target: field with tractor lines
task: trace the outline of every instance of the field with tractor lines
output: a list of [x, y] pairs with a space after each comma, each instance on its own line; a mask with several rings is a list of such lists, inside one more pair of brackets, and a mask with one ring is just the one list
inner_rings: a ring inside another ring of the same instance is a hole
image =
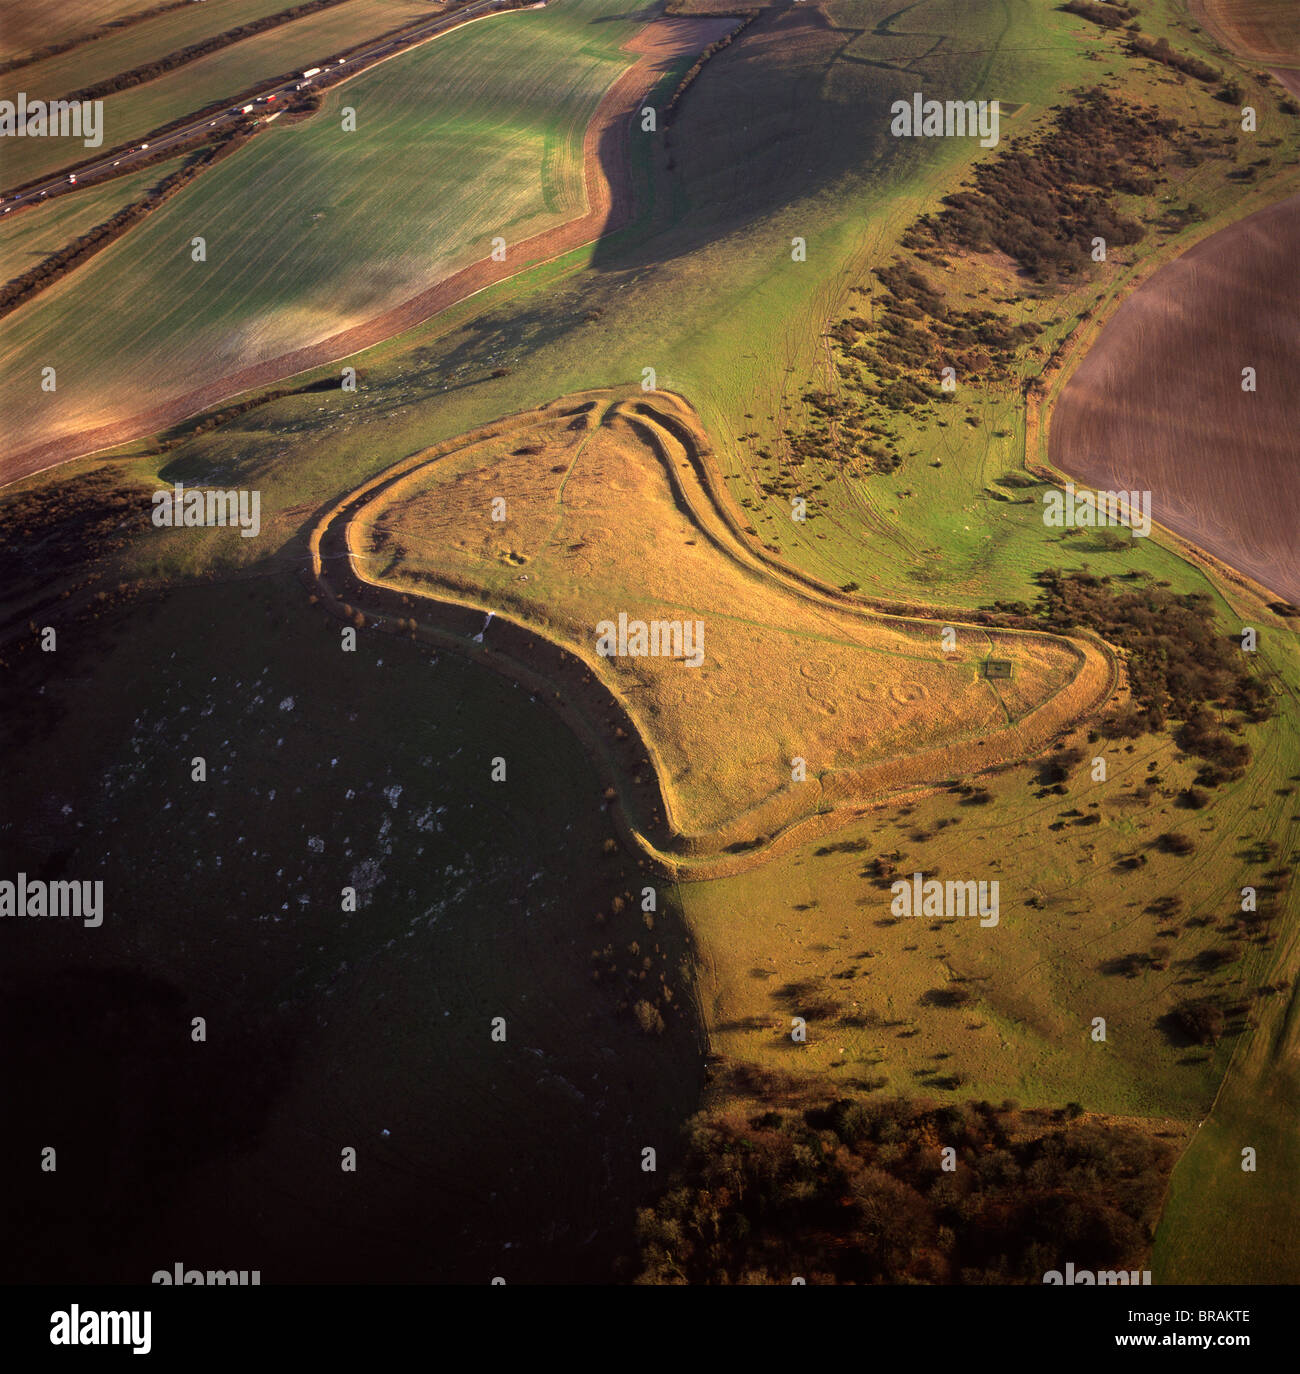
[[121, 207], [142, 197], [148, 190], [180, 167], [184, 158], [177, 157], [72, 196], [57, 197], [45, 204], [0, 218], [0, 280], [6, 281], [30, 268], [110, 217]]
[[[430, 13], [426, 0], [352, 0], [346, 4], [329, 8], [216, 51], [143, 84], [103, 97], [103, 149], [140, 142], [157, 128], [212, 103], [233, 97], [251, 86], [331, 58], [341, 49]], [[9, 143], [4, 162], [4, 183], [13, 186], [48, 174], [89, 155], [80, 140], [57, 138], [19, 138]], [[32, 99], [58, 98], [68, 92], [33, 88], [24, 69], [9, 76]]]
[[154, 7], [150, 0], [69, 0], [53, 9], [43, 7], [39, 10], [24, 0], [0, 0], [0, 56], [5, 60], [20, 58], [49, 44], [79, 39], [110, 23], [137, 16]]
[[21, 89], [30, 99], [54, 99], [104, 81], [242, 25], [274, 15], [292, 7], [292, 0], [206, 0], [201, 4], [189, 4], [127, 27], [0, 75], [0, 98], [13, 100]]
[[[509, 243], [582, 212], [584, 131], [603, 92], [632, 59], [618, 50], [633, 26], [607, 24], [557, 71], [557, 59], [586, 38], [584, 14], [573, 7], [493, 17], [383, 64], [330, 94], [321, 112], [303, 123], [278, 125], [206, 174], [88, 266], [11, 317], [1, 349], [15, 440], [82, 429], [142, 409], [141, 397], [159, 399], [316, 342], [394, 306], [474, 260], [491, 256], [497, 235]], [[57, 398], [32, 393], [31, 365], [56, 353], [63, 363]], [[66, 327], [87, 291], [122, 305], [80, 322], [72, 337]], [[192, 261], [193, 237], [206, 239], [206, 261]], [[343, 107], [356, 109], [356, 131], [343, 129]]]

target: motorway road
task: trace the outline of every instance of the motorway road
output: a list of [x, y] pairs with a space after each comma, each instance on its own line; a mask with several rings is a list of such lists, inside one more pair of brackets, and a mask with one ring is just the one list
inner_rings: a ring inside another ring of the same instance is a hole
[[[76, 184], [70, 183], [67, 172], [52, 176], [12, 197], [7, 191], [0, 198], [4, 208], [0, 214], [30, 207], [34, 203], [130, 172], [137, 163], [194, 138], [196, 134], [223, 129], [243, 118], [243, 105], [254, 104], [248, 118], [262, 118], [284, 108], [297, 92], [302, 79], [297, 73], [290, 79], [262, 88], [261, 93], [219, 113], [191, 121], [165, 134], [124, 149], [111, 149], [103, 158], [76, 171]], [[504, 0], [480, 0], [414, 29], [354, 53], [328, 67], [323, 65], [320, 74], [309, 81], [311, 86], [325, 79], [330, 86], [402, 51], [457, 28], [463, 24], [505, 8]]]
[[[69, 460], [150, 435], [245, 392], [251, 392], [363, 351], [510, 277], [556, 259], [628, 224], [636, 211], [630, 159], [630, 123], [656, 85], [681, 57], [700, 53], [739, 22], [734, 18], [660, 18], [640, 29], [622, 48], [637, 59], [606, 90], [584, 133], [582, 160], [586, 213], [517, 243], [510, 264], [482, 257], [412, 297], [350, 327], [286, 354], [250, 361], [234, 372], [217, 376], [196, 390], [178, 391], [185, 379], [155, 391], [150, 409], [124, 414], [115, 401], [112, 415], [96, 428], [64, 433], [17, 450], [0, 448], [0, 488]], [[487, 13], [461, 22], [479, 22]]]

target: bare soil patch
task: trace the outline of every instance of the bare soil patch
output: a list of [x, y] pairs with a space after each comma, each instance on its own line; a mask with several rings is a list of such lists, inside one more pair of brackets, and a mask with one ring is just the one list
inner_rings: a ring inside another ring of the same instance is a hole
[[[1065, 388], [1050, 419], [1049, 453], [1054, 466], [1101, 490], [1151, 490], [1156, 520], [1293, 602], [1300, 599], [1300, 464], [1295, 437], [1296, 368], [1300, 367], [1300, 319], [1293, 305], [1300, 293], [1300, 196], [1294, 196], [1214, 234], [1154, 275], [1119, 309]], [[1243, 391], [1244, 368], [1254, 368], [1257, 390]]]
[[1190, 0], [1191, 13], [1228, 49], [1251, 61], [1270, 64], [1300, 65], [1300, 29], [1294, 0]]

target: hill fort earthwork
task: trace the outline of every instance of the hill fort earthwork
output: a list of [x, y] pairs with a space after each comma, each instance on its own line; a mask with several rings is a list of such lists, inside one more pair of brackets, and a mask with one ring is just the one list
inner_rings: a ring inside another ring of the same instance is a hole
[[626, 389], [575, 394], [418, 453], [351, 492], [322, 518], [311, 535], [312, 573], [323, 600], [341, 614], [448, 645], [544, 691], [603, 763], [623, 826], [643, 850], [671, 870], [706, 877], [750, 863], [764, 848], [829, 829], [873, 799], [1005, 765], [1033, 755], [1101, 707], [1114, 689], [1117, 669], [1112, 653], [1097, 640], [981, 625], [933, 611], [884, 609], [801, 575], [748, 538], [716, 470], [700, 420], [682, 397]]

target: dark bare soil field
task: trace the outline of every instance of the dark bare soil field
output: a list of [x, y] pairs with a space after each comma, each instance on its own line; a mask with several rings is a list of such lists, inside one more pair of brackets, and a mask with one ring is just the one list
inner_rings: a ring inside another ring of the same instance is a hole
[[1194, 18], [1205, 25], [1225, 47], [1253, 61], [1291, 64], [1300, 62], [1300, 25], [1293, 0], [1193, 0], [1189, 7]]
[[[1152, 277], [1122, 306], [1063, 391], [1050, 423], [1050, 457], [1057, 468], [1102, 490], [1151, 490], [1155, 519], [1292, 601], [1300, 601], [1300, 455], [1291, 416], [1300, 356], [1300, 318], [1294, 306], [1300, 291], [1300, 196], [1293, 196], [1205, 240]], [[1257, 390], [1243, 390], [1245, 368], [1254, 368]]]

